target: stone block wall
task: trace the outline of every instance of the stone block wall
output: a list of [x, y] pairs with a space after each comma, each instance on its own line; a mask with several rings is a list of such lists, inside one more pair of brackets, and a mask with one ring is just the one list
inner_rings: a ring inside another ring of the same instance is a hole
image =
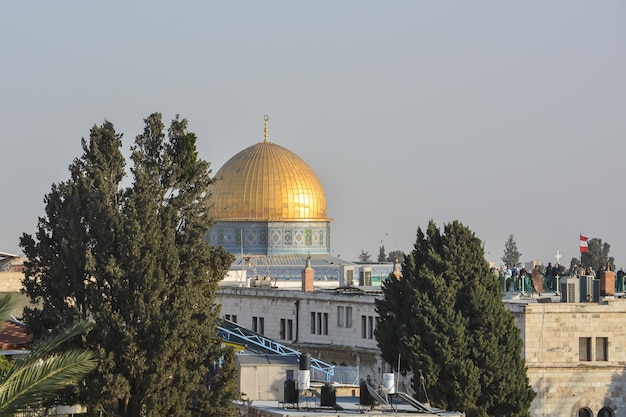
[[577, 416], [580, 409], [587, 408], [595, 417], [602, 408], [610, 408], [616, 416], [626, 415], [626, 406], [624, 397], [626, 384], [626, 332], [624, 325], [626, 318], [626, 299], [605, 299], [600, 303], [531, 303], [510, 308], [521, 331], [524, 344], [523, 354], [527, 362], [529, 382], [538, 394], [531, 407], [531, 416], [538, 417]]
[[0, 272], [0, 293], [13, 293], [20, 292], [22, 286], [21, 282], [24, 278], [24, 274], [20, 272]]

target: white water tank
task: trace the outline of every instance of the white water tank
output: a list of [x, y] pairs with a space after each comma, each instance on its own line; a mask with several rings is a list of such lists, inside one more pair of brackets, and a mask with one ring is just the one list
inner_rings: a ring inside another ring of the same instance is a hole
[[298, 373], [298, 389], [301, 390], [308, 390], [310, 387], [310, 370], [299, 370]]
[[394, 373], [384, 373], [383, 376], [383, 385], [386, 389], [388, 394], [395, 394], [395, 377]]

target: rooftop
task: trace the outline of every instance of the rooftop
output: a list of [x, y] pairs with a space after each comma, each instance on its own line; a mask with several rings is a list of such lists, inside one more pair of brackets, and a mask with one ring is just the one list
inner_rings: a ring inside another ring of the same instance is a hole
[[392, 415], [396, 417], [408, 417], [453, 416], [460, 417], [466, 415], [461, 412], [432, 409], [432, 412], [422, 411], [403, 400], [397, 395], [390, 395], [390, 405], [365, 406], [360, 404], [359, 396], [347, 396], [335, 397], [339, 410], [329, 406], [320, 407], [320, 398], [308, 393], [308, 396], [300, 396], [300, 402], [296, 404], [287, 404], [277, 401], [253, 401], [250, 405], [238, 402], [237, 406], [241, 412], [249, 408], [255, 409], [254, 415], [260, 417], [346, 417], [358, 414], [364, 414], [370, 417], [384, 417]]

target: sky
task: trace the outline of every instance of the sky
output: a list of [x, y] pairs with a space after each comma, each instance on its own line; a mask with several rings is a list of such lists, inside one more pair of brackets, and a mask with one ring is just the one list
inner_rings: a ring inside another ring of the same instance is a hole
[[269, 139], [302, 157], [313, 168], [325, 188], [333, 254], [355, 261], [363, 249], [376, 258], [379, 249], [411, 251], [419, 226], [424, 230], [432, 219], [439, 227], [458, 219], [483, 241], [487, 260], [500, 264], [507, 238], [513, 235], [523, 261], [555, 262], [557, 249], [564, 264], [579, 256], [579, 233], [609, 243], [617, 266], [626, 266], [626, 25], [626, 2], [569, 0], [508, 2], [492, 1], [266, 1], [8, 2], [0, 14], [0, 179], [0, 252], [20, 253], [19, 236], [35, 232], [38, 218], [44, 215], [44, 198], [53, 184], [69, 179], [68, 165], [82, 154], [80, 138], [88, 138], [90, 128], [109, 120], [124, 137], [125, 153], [142, 129], [145, 117], [160, 111], [167, 123], [179, 113], [198, 137], [198, 154], [210, 163], [214, 173], [237, 152], [263, 140], [264, 115], [269, 115]]

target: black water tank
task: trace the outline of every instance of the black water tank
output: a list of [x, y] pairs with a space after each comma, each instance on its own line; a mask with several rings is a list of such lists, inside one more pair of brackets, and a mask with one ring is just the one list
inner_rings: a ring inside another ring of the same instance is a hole
[[362, 380], [361, 379], [360, 386], [360, 399], [359, 404], [362, 405], [375, 405], [376, 403], [374, 399], [369, 392], [367, 387], [368, 383], [366, 381]]
[[299, 370], [310, 370], [311, 356], [310, 354], [306, 353], [302, 354], [301, 355], [299, 361]]
[[296, 381], [292, 379], [284, 381], [284, 398], [283, 403], [299, 403], [299, 391], [297, 388]]
[[336, 388], [331, 384], [327, 383], [321, 387], [321, 391], [320, 406], [334, 406], [336, 403]]

